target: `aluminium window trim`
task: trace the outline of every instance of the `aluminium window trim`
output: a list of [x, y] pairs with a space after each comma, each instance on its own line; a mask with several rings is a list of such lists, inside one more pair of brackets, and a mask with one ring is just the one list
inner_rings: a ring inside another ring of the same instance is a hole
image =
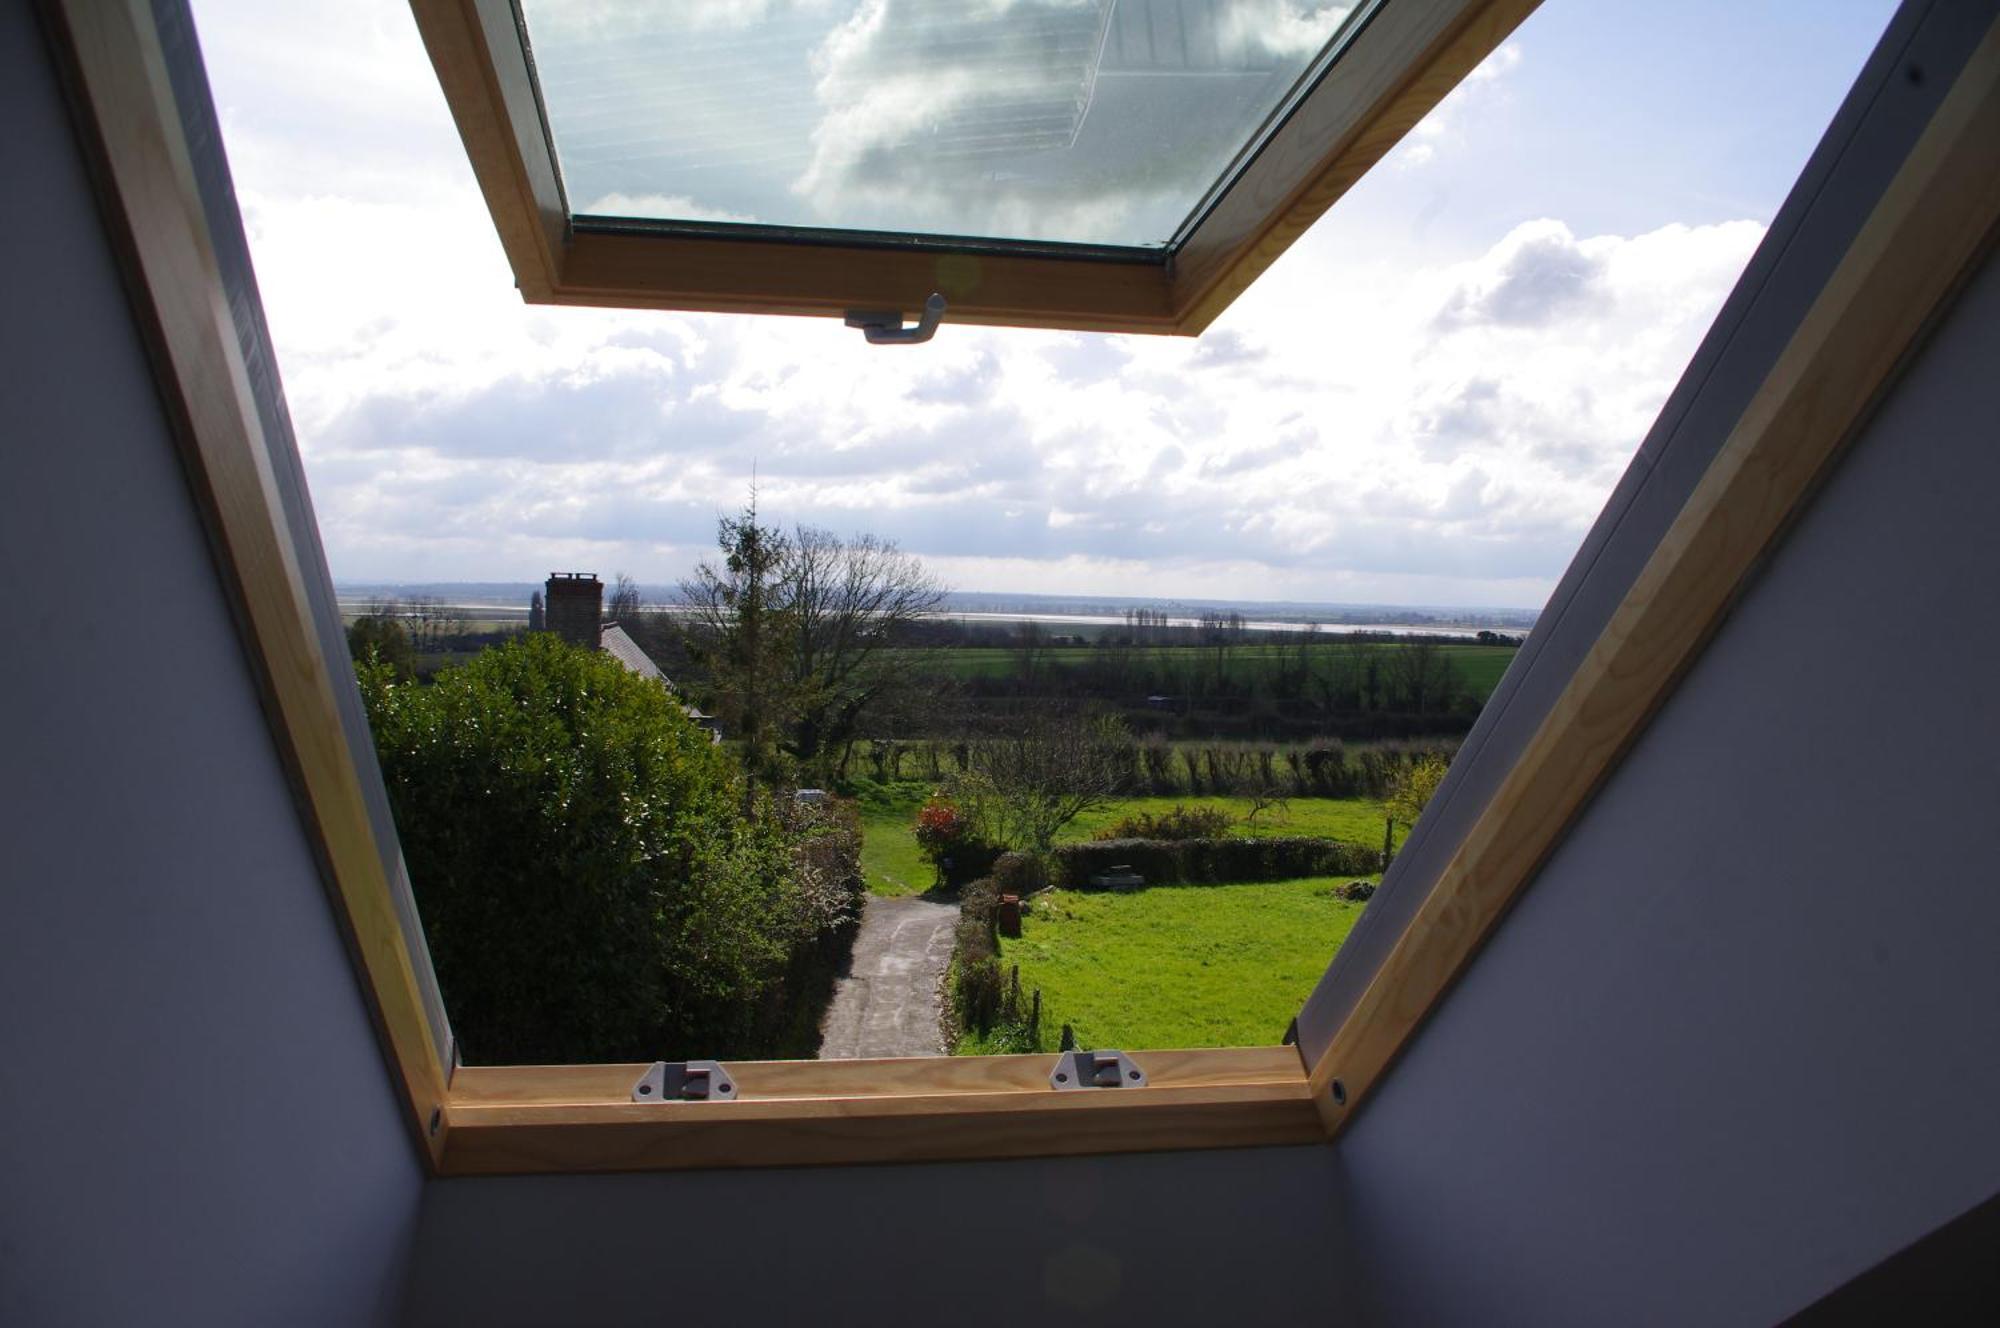
[[205, 208], [195, 164], [220, 141], [190, 142], [183, 98], [168, 70], [192, 48], [169, 51], [148, 0], [41, 0], [47, 29], [65, 71], [108, 228], [126, 264], [133, 305], [282, 750], [412, 1126], [433, 1174], [891, 1162], [1317, 1142], [1334, 1136], [1438, 1001], [1713, 631], [1794, 513], [1990, 245], [2000, 220], [2000, 20], [1991, 25], [1804, 317], [1688, 504], [1530, 745], [1326, 1049], [1261, 1048], [1140, 1052], [1148, 1087], [1061, 1094], [1047, 1086], [1048, 1056], [833, 1062], [730, 1062], [740, 1101], [643, 1106], [628, 1101], [641, 1066], [448, 1068], [449, 1038], [422, 992], [421, 938], [405, 925], [363, 787], [374, 753], [341, 724], [340, 692], [355, 683], [314, 625], [330, 589], [316, 536], [286, 504], [274, 458], [297, 459], [288, 427], [259, 414], [251, 357], [268, 358], [252, 292], [233, 306], [223, 278], [217, 232], [241, 221]]

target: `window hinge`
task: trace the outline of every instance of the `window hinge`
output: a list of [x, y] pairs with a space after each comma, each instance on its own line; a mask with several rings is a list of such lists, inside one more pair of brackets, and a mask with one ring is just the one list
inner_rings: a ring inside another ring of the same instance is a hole
[[1116, 1050], [1076, 1050], [1062, 1053], [1050, 1077], [1051, 1086], [1058, 1090], [1145, 1087], [1147, 1083], [1145, 1072], [1128, 1056]]
[[737, 1094], [734, 1082], [718, 1062], [710, 1060], [679, 1062], [655, 1062], [636, 1083], [632, 1092], [632, 1101], [642, 1103], [702, 1100], [733, 1100]]

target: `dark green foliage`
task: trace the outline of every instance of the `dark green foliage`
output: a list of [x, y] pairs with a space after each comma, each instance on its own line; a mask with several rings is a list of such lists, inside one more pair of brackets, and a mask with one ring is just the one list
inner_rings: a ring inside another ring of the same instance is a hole
[[1352, 902], [1363, 902], [1371, 899], [1377, 888], [1375, 883], [1367, 880], [1354, 880], [1339, 888], [1338, 893], [1340, 898]]
[[1142, 812], [1124, 817], [1115, 824], [1096, 833], [1093, 838], [1098, 840], [1131, 839], [1180, 840], [1221, 837], [1226, 834], [1233, 819], [1220, 808], [1198, 806], [1191, 808], [1177, 805], [1169, 811], [1158, 813]]
[[992, 865], [993, 880], [999, 894], [1008, 894], [1024, 897], [1046, 887], [1048, 883], [1046, 866], [1039, 857], [1027, 853], [1009, 852], [1000, 855]]
[[858, 834], [835, 813], [824, 820], [790, 807], [752, 819], [738, 815], [740, 783], [725, 751], [691, 723], [668, 692], [600, 655], [538, 633], [441, 672], [432, 686], [399, 685], [383, 665], [363, 666], [360, 678], [403, 849], [448, 1010], [469, 1057], [485, 1063], [614, 1061], [811, 1054], [811, 992], [852, 925], [859, 897]]
[[1000, 1014], [1004, 990], [996, 942], [990, 917], [983, 919], [966, 912], [957, 925], [952, 966], [954, 1013], [961, 1029], [988, 1032]]
[[386, 616], [362, 616], [347, 628], [347, 639], [350, 655], [357, 665], [374, 658], [387, 666], [396, 681], [410, 681], [416, 674], [417, 655], [409, 634], [402, 624], [394, 618]]
[[946, 886], [959, 887], [988, 875], [1003, 852], [1000, 846], [972, 839], [960, 845], [948, 858], [939, 860], [938, 867]]
[[1290, 837], [1258, 839], [1217, 838], [1178, 840], [1125, 839], [1058, 845], [1051, 854], [1051, 876], [1059, 887], [1090, 890], [1092, 877], [1126, 865], [1149, 885], [1257, 882], [1327, 875], [1348, 875], [1374, 871], [1380, 866], [1379, 854], [1371, 848], [1330, 839]]
[[997, 913], [1001, 891], [992, 878], [988, 877], [972, 881], [963, 887], [960, 899], [961, 915], [966, 918], [976, 919], [990, 927], [994, 922]]

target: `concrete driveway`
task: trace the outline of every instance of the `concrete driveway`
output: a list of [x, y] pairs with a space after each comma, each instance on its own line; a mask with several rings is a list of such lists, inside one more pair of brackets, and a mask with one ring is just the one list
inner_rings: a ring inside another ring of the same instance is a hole
[[939, 986], [950, 956], [953, 930], [960, 914], [956, 904], [918, 897], [870, 897], [865, 903], [848, 973], [837, 980], [833, 999], [822, 1024], [821, 1059], [937, 1056], [943, 1054], [940, 1026]]

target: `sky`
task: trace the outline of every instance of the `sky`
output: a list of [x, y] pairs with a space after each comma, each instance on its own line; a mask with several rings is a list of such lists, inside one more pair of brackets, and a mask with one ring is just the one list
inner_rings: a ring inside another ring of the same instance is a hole
[[[1887, 21], [1890, 0], [1550, 0], [1197, 340], [945, 326], [923, 347], [870, 347], [836, 320], [534, 307], [522, 304], [405, 3], [194, 0], [193, 7], [330, 568], [340, 582], [538, 581], [554, 569], [628, 573], [644, 584], [671, 585], [713, 552], [717, 517], [743, 505], [754, 474], [763, 517], [894, 538], [958, 590], [1523, 608], [1543, 603], [1651, 424]], [[1313, 0], [1243, 0], [1275, 26], [1312, 18]], [[827, 170], [817, 140], [796, 194], [811, 204]]]

